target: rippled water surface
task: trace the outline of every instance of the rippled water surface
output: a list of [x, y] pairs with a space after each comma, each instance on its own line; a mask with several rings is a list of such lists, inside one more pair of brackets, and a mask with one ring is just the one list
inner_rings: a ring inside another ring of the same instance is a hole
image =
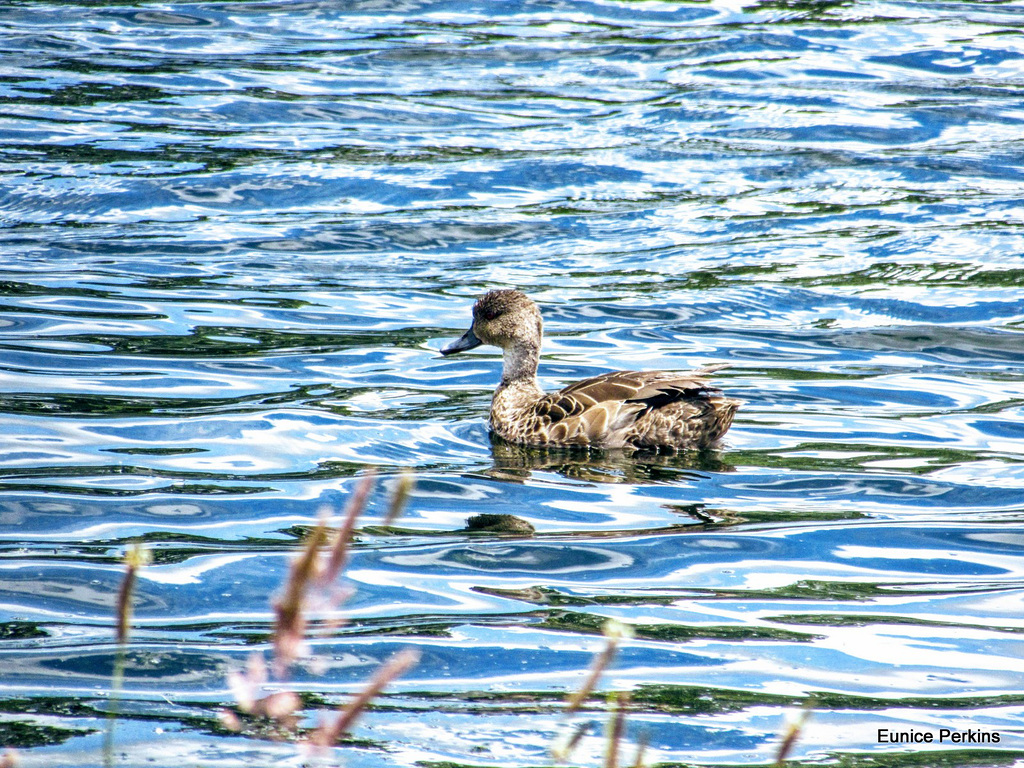
[[[608, 616], [634, 626], [600, 689], [632, 692], [625, 741], [647, 740], [646, 763], [770, 764], [787, 721], [808, 704], [814, 711], [790, 758], [893, 765], [1008, 765], [1024, 756], [1024, 7], [1015, 2], [560, 2], [501, 1], [61, 2], [21, 0], [0, 6], [0, 742], [18, 746], [23, 765], [301, 765], [296, 745], [223, 731], [214, 712], [232, 701], [225, 675], [267, 644], [273, 599], [300, 538], [324, 506], [340, 510], [368, 466], [380, 474], [346, 577], [356, 591], [340, 610], [350, 623], [312, 643], [314, 661], [296, 672], [307, 724], [355, 691], [394, 650], [413, 645], [423, 658], [354, 729], [356, 741], [324, 757], [351, 765], [543, 765], [563, 721], [564, 693], [580, 685]], [[744, 404], [721, 452], [695, 456], [589, 454], [491, 445], [485, 417], [502, 362], [493, 347], [442, 360], [436, 351], [467, 328], [474, 297], [498, 286], [518, 286], [541, 304], [547, 337], [539, 376], [548, 389], [616, 368], [686, 368], [728, 362], [715, 379]], [[140, 572], [121, 702], [108, 701], [115, 660], [114, 605], [129, 542], [146, 541], [155, 561]], [[999, 744], [878, 744], [877, 729], [1000, 733]], [[467, 518], [497, 511], [529, 520], [535, 535], [467, 534]], [[418, 484], [398, 528], [381, 528], [391, 487], [406, 469]], [[598, 765], [605, 743], [599, 728], [583, 739], [574, 761]], [[103, 747], [111, 707], [119, 709], [114, 751]], [[575, 719], [605, 721], [601, 698]]]

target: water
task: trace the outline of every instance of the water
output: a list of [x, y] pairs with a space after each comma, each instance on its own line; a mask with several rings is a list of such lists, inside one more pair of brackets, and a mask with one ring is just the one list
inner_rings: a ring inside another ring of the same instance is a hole
[[[626, 741], [647, 736], [647, 763], [760, 764], [771, 762], [786, 722], [809, 700], [815, 710], [791, 758], [916, 765], [942, 759], [958, 765], [1003, 765], [1024, 759], [1024, 261], [1024, 109], [1024, 8], [1000, 2], [371, 2], [24, 2], [0, 8], [0, 294], [0, 537], [0, 734], [26, 765], [301, 765], [295, 746], [217, 729], [214, 709], [231, 701], [225, 675], [266, 644], [274, 596], [300, 536], [323, 506], [342, 507], [366, 466], [381, 474], [349, 572], [348, 626], [312, 644], [318, 662], [295, 673], [309, 725], [399, 647], [418, 647], [423, 659], [356, 728], [357, 743], [328, 756], [352, 765], [548, 765], [565, 692], [581, 684], [607, 616], [634, 626], [601, 690], [633, 692]], [[542, 304], [547, 335], [540, 376], [548, 388], [616, 368], [689, 368], [724, 361], [718, 383], [744, 404], [722, 452], [702, 457], [592, 455], [491, 446], [484, 423], [501, 362], [492, 348], [445, 360], [436, 351], [467, 328], [473, 298], [495, 286], [518, 286]], [[141, 572], [114, 752], [102, 748], [115, 650], [112, 615], [126, 548], [145, 540], [156, 561]], [[878, 744], [877, 729], [999, 732], [999, 744]], [[534, 537], [467, 535], [466, 518], [489, 511], [516, 514], [537, 528]], [[409, 469], [419, 483], [398, 532], [377, 530], [399, 472]], [[604, 746], [599, 730], [585, 739], [574, 761], [597, 765]], [[598, 702], [578, 720], [606, 718]]]

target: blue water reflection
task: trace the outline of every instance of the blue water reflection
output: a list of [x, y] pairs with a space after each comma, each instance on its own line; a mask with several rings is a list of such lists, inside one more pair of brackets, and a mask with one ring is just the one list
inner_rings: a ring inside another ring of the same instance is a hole
[[[413, 644], [424, 658], [355, 731], [387, 749], [343, 748], [349, 763], [542, 765], [561, 727], [561, 693], [580, 684], [608, 617], [634, 626], [602, 688], [633, 691], [626, 740], [648, 735], [648, 763], [770, 763], [788, 709], [822, 701], [793, 758], [813, 762], [878, 751], [877, 727], [1001, 729], [1001, 751], [1021, 750], [1021, 523], [1024, 518], [1024, 314], [1020, 188], [1020, 10], [1014, 3], [589, 3], [454, 0], [59, 4], [42, 0], [0, 7], [0, 389], [0, 710], [43, 740], [22, 750], [25, 764], [103, 765], [101, 738], [117, 654], [112, 632], [124, 550], [143, 539], [155, 561], [140, 571], [118, 734], [140, 764], [299, 764], [299, 755], [213, 726], [209, 707], [231, 702], [226, 675], [268, 645], [276, 596], [295, 548], [321, 513], [339, 515], [367, 466], [379, 472], [346, 578], [355, 591], [343, 604], [318, 604], [319, 630], [343, 616], [349, 623], [315, 637], [293, 684], [330, 705], [357, 688], [392, 651]], [[519, 286], [540, 302], [547, 331], [539, 378], [547, 389], [618, 368], [684, 369], [729, 362], [715, 380], [744, 404], [721, 452], [698, 456], [593, 454], [492, 444], [485, 419], [502, 360], [493, 348], [441, 360], [438, 349], [466, 328], [475, 296], [500, 286]], [[479, 514], [518, 515], [535, 533], [481, 534], [466, 527]], [[405, 516], [385, 529], [389, 495], [403, 469], [418, 481]], [[603, 761], [604, 740], [596, 732], [581, 743], [579, 765]]]

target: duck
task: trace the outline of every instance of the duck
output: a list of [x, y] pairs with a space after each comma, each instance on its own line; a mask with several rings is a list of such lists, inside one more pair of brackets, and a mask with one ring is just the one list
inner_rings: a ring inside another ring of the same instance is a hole
[[471, 327], [460, 338], [439, 350], [445, 357], [484, 345], [496, 346], [503, 351], [502, 377], [494, 392], [490, 409], [489, 428], [501, 439], [512, 443], [553, 446], [584, 446], [601, 449], [648, 449], [672, 451], [699, 450], [716, 447], [730, 426], [741, 401], [727, 397], [704, 378], [725, 365], [714, 365], [690, 372], [654, 371], [616, 371], [578, 381], [556, 392], [544, 393], [537, 378], [543, 332], [542, 316], [535, 302], [516, 289], [495, 289], [480, 297], [473, 306]]

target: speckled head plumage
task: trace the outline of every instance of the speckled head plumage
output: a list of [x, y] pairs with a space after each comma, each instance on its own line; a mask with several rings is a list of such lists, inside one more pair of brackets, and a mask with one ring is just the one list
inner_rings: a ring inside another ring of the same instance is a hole
[[520, 291], [511, 289], [491, 290], [477, 301], [473, 309], [473, 328], [476, 335], [482, 342], [503, 348], [515, 343], [540, 346], [543, 332], [542, 318], [536, 304]]
[[473, 321], [469, 330], [458, 340], [440, 350], [444, 356], [474, 348], [482, 343], [505, 349], [516, 347], [539, 350], [543, 332], [541, 315], [535, 303], [520, 291], [512, 289], [495, 289], [480, 298], [473, 307]]

